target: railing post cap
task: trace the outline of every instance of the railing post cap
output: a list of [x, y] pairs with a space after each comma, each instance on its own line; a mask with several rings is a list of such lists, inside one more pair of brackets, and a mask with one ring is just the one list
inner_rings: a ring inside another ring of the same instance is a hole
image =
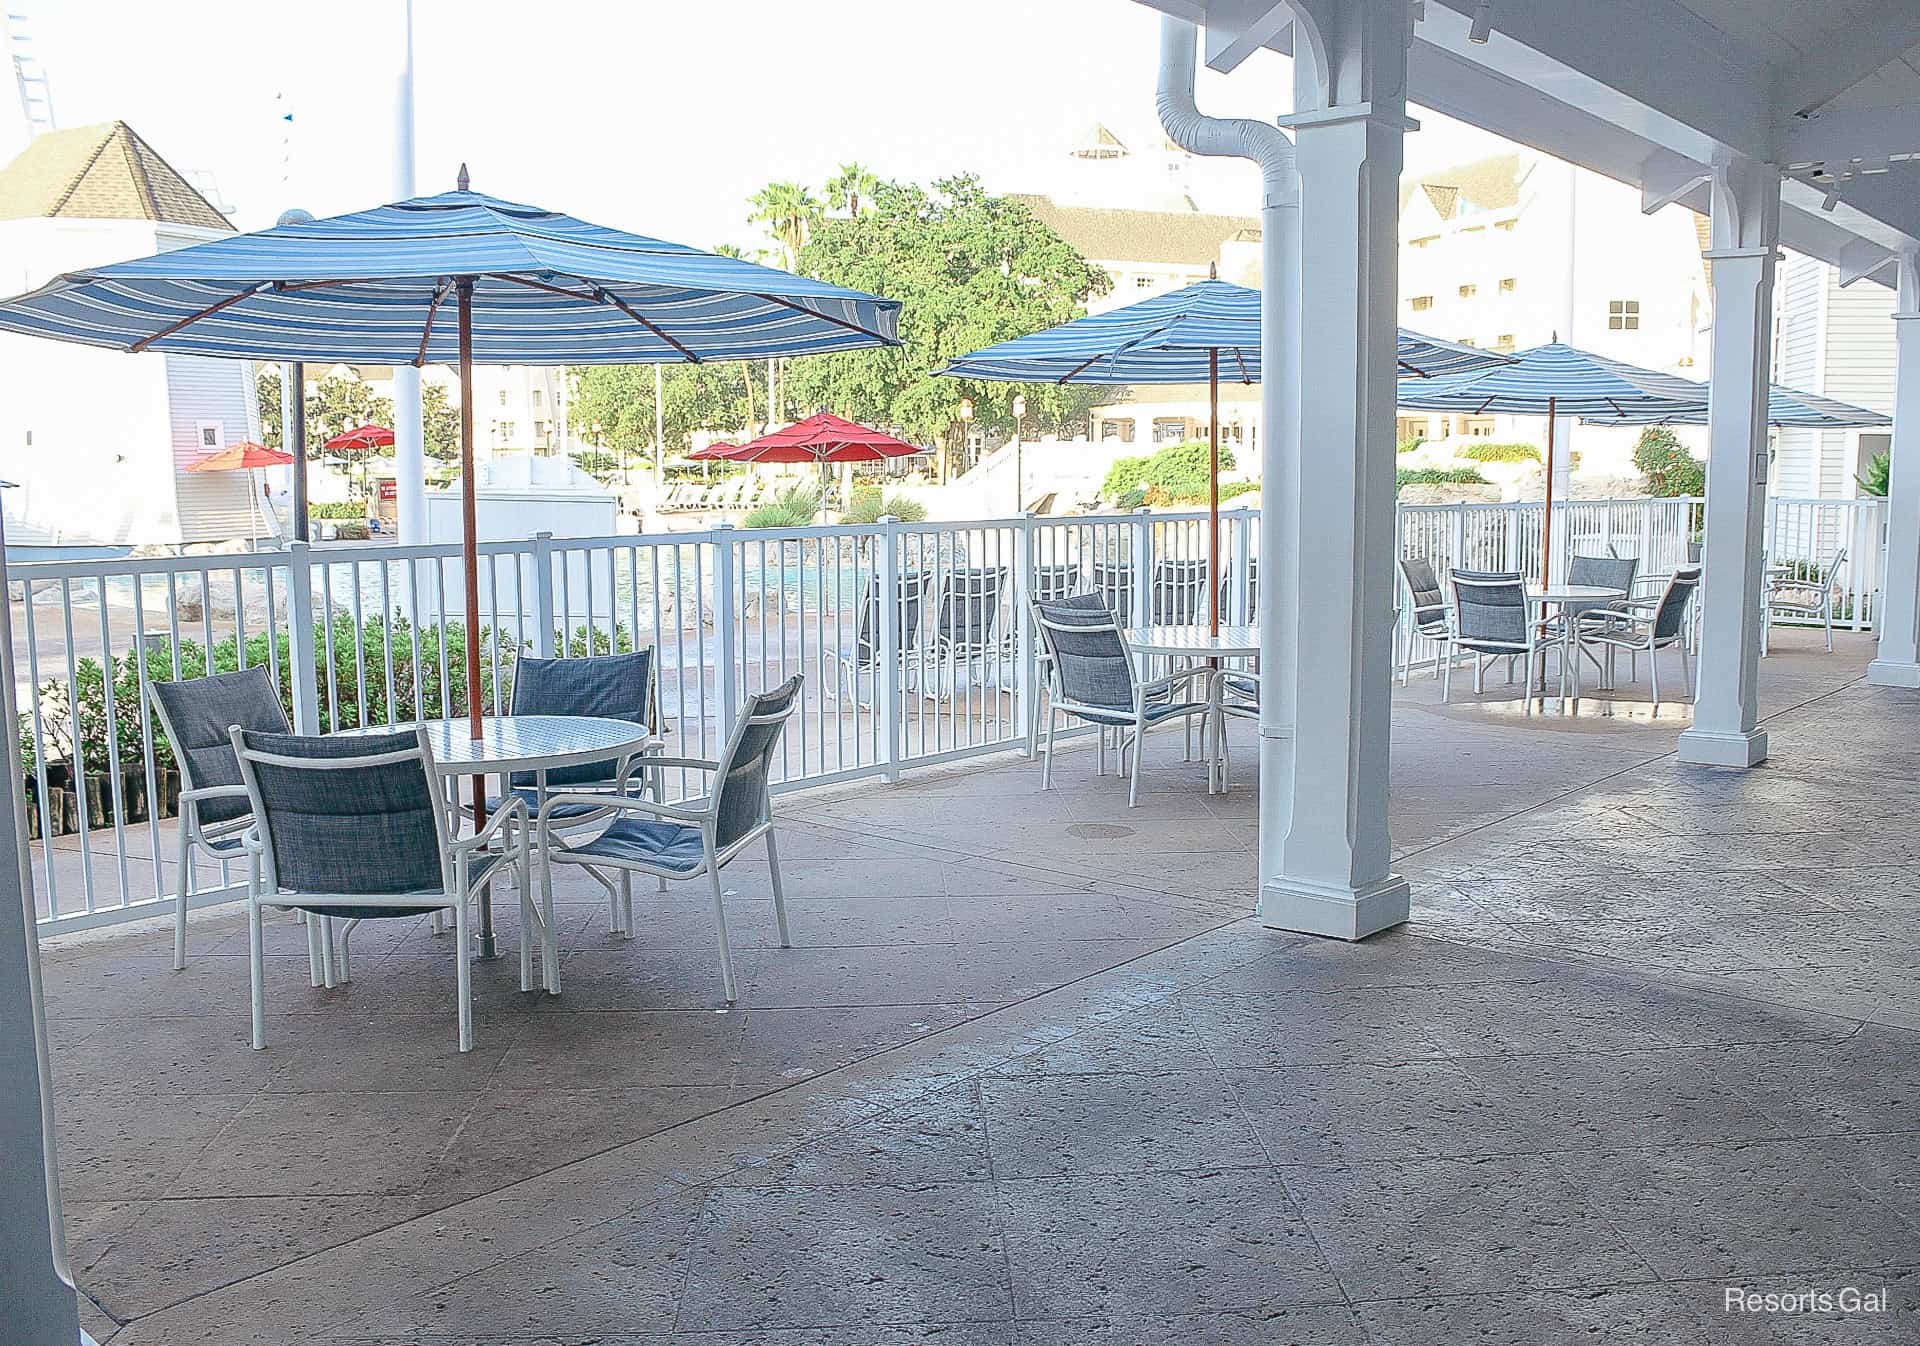
[[1136, 507], [1133, 513], [1137, 515], [1145, 515], [1153, 513], [1152, 508], [1143, 504]]
[[718, 521], [712, 525], [712, 531], [731, 530], [735, 530], [737, 526], [730, 520], [723, 520]]
[[877, 517], [876, 522], [877, 525], [890, 525], [900, 522], [899, 517], [888, 514]]

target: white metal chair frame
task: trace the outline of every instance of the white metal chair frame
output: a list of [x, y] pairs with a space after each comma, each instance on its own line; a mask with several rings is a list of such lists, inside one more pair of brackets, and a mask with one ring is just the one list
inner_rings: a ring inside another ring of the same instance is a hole
[[1442, 592], [1441, 602], [1421, 604], [1407, 570], [1407, 562], [1426, 558], [1401, 557], [1395, 565], [1401, 590], [1405, 596], [1404, 612], [1408, 621], [1402, 626], [1402, 609], [1396, 609], [1394, 627], [1399, 680], [1403, 687], [1409, 684], [1413, 660], [1413, 640], [1423, 637], [1434, 643], [1433, 663], [1435, 676], [1439, 675], [1441, 661], [1445, 655], [1451, 631], [1451, 610]]
[[[1835, 602], [1835, 581], [1848, 559], [1848, 549], [1843, 546], [1837, 550], [1831, 562], [1823, 568], [1817, 568], [1817, 578], [1797, 579], [1793, 566], [1774, 566], [1768, 568], [1762, 595], [1762, 631], [1761, 652], [1763, 656], [1770, 653], [1770, 631], [1774, 613], [1820, 620], [1824, 627], [1826, 652], [1833, 652], [1833, 617]], [[1818, 601], [1794, 595], [1807, 595], [1818, 593]]]
[[[1605, 686], [1613, 685], [1613, 662], [1616, 651], [1625, 650], [1636, 660], [1639, 653], [1648, 653], [1652, 705], [1657, 709], [1660, 703], [1657, 650], [1677, 646], [1681, 661], [1684, 686], [1693, 694], [1693, 670], [1688, 651], [1689, 615], [1683, 610], [1672, 632], [1664, 636], [1656, 635], [1659, 615], [1676, 591], [1684, 590], [1678, 601], [1691, 605], [1701, 579], [1698, 567], [1682, 567], [1666, 580], [1659, 597], [1619, 600], [1608, 608], [1583, 612], [1572, 632], [1581, 652], [1594, 657], [1595, 650], [1604, 652]], [[1636, 666], [1630, 665], [1630, 677]]]
[[[1132, 670], [1145, 667], [1145, 656], [1136, 651], [1109, 609], [1106, 621], [1081, 624], [1052, 623], [1047, 620], [1041, 604], [1033, 602], [1030, 613], [1046, 650], [1045, 669], [1048, 683], [1042, 788], [1050, 790], [1057, 720], [1060, 714], [1078, 715], [1094, 724], [1098, 741], [1098, 774], [1104, 775], [1108, 729], [1118, 730], [1121, 773], [1129, 778], [1129, 807], [1137, 806], [1142, 741], [1148, 729], [1180, 721], [1189, 731], [1194, 717], [1202, 720], [1203, 745], [1211, 709], [1202, 690], [1199, 703], [1177, 713], [1149, 721], [1150, 703], [1172, 700], [1174, 689], [1205, 683], [1212, 673], [1204, 664], [1176, 670], [1158, 679], [1146, 680], [1136, 672], [1132, 674], [1133, 700], [1131, 722], [1116, 725], [1111, 722], [1125, 713], [1117, 707], [1078, 702], [1066, 693], [1061, 659], [1053, 647], [1054, 630], [1082, 634], [1113, 631]], [[1126, 756], [1131, 746], [1132, 763], [1130, 773]]]
[[[244, 842], [249, 861], [248, 910], [253, 1049], [266, 1046], [262, 909], [266, 906], [435, 908], [453, 913], [456, 937], [456, 989], [460, 1052], [471, 1051], [473, 1043], [469, 909], [476, 894], [505, 867], [516, 872], [521, 914], [521, 990], [531, 990], [529, 926], [532, 913], [530, 827], [524, 800], [505, 802], [486, 825], [464, 840], [450, 834], [457, 811], [445, 795], [446, 779], [437, 771], [425, 729], [416, 729], [416, 748], [373, 755], [336, 758], [292, 757], [249, 750], [244, 744], [243, 730], [232, 730], [234, 747], [255, 815]], [[281, 889], [275, 869], [270, 818], [261, 803], [254, 763], [303, 770], [326, 771], [398, 764], [420, 760], [429, 790], [435, 794], [434, 816], [443, 889], [392, 894], [297, 892]], [[350, 934], [358, 920], [348, 920], [342, 934], [337, 979], [334, 970], [332, 917], [320, 916], [308, 921], [310, 948], [316, 939], [322, 944], [324, 984], [329, 988], [350, 977]], [[473, 859], [486, 852], [498, 836], [506, 846], [505, 864], [470, 877]]]
[[[1531, 696], [1535, 655], [1540, 658], [1540, 675], [1544, 684], [1546, 655], [1549, 650], [1563, 649], [1561, 695], [1566, 696], [1568, 676], [1572, 673], [1576, 695], [1578, 690], [1577, 671], [1565, 657], [1562, 643], [1552, 629], [1552, 618], [1534, 612], [1521, 578], [1482, 578], [1452, 571], [1447, 580], [1454, 594], [1451, 628], [1446, 640], [1446, 654], [1442, 674], [1442, 704], [1450, 698], [1451, 673], [1461, 652], [1472, 660], [1475, 695], [1484, 692], [1484, 671], [1489, 662], [1504, 657], [1511, 659], [1524, 657], [1526, 664], [1526, 685]], [[1467, 635], [1462, 630], [1460, 608], [1462, 590], [1519, 589], [1522, 600], [1520, 607], [1526, 641], [1517, 642]]]
[[[761, 817], [725, 848], [717, 842], [721, 788], [748, 729], [786, 721], [800, 708], [798, 696], [777, 713], [740, 717], [719, 760], [649, 755], [640, 764], [650, 770], [681, 769], [711, 773], [712, 786], [702, 800], [670, 804], [658, 799], [624, 798], [611, 802], [614, 811], [699, 827], [702, 846], [701, 861], [692, 870], [650, 864], [636, 858], [577, 855], [556, 842], [549, 829], [554, 806], [581, 801], [564, 792], [548, 796], [534, 824], [541, 843], [542, 877], [539, 919], [545, 942], [543, 957], [549, 993], [559, 994], [558, 954], [554, 942], [552, 865], [555, 861], [579, 865], [604, 885], [612, 881], [594, 870], [604, 867], [618, 870], [623, 920], [616, 932], [628, 940], [634, 939], [631, 877], [636, 872], [656, 877], [660, 891], [666, 892], [668, 881], [709, 878], [716, 921], [716, 939], [726, 1001], [730, 1006], [738, 999], [727, 916], [719, 876], [721, 868], [754, 841], [765, 839], [780, 947], [792, 947], [774, 832], [770, 790], [763, 791]], [[597, 802], [605, 796], [583, 796]]]

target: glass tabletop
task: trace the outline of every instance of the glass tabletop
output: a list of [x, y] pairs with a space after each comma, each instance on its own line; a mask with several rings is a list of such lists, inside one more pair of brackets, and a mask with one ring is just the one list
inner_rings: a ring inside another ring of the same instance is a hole
[[1260, 643], [1259, 627], [1252, 625], [1223, 625], [1216, 635], [1204, 625], [1162, 624], [1132, 628], [1127, 631], [1127, 643], [1137, 651], [1160, 654], [1237, 655], [1258, 655]]
[[[481, 738], [473, 739], [468, 718], [422, 721], [437, 766], [450, 770], [473, 771], [533, 770], [606, 759], [657, 745], [660, 741], [647, 726], [619, 719], [578, 716], [510, 715], [483, 717]], [[411, 722], [390, 726], [372, 726], [336, 732], [346, 735], [364, 735], [413, 729]]]

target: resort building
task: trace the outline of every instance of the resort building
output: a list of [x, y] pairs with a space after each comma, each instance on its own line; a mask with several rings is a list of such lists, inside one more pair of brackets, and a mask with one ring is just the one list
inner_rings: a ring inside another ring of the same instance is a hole
[[[1894, 292], [1885, 286], [1859, 283], [1842, 287], [1839, 268], [1801, 255], [1789, 254], [1781, 269], [1777, 300], [1775, 380], [1785, 385], [1886, 413], [1893, 411], [1897, 355], [1891, 319], [1898, 305]], [[1826, 430], [1781, 427], [1773, 432], [1774, 461], [1770, 484], [1773, 494], [1794, 497], [1851, 497], [1860, 493], [1859, 481], [1872, 457], [1891, 448], [1890, 429]]]

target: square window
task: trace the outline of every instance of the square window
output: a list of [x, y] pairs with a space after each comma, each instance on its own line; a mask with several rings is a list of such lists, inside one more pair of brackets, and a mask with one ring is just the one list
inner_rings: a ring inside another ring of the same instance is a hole
[[1499, 290], [1503, 293], [1512, 293], [1516, 291], [1517, 287], [1517, 278], [1510, 277], [1499, 280]]
[[1469, 298], [1474, 297], [1477, 293], [1477, 284], [1469, 283], [1458, 286], [1458, 295], [1463, 298]]
[[1153, 288], [1155, 282], [1153, 277], [1144, 275], [1135, 277], [1135, 288], [1144, 290]]
[[1431, 309], [1434, 298], [1430, 295], [1413, 296], [1409, 301], [1412, 311], [1425, 311]]
[[508, 394], [506, 388], [501, 388], [498, 393], [498, 404], [501, 406], [506, 406], [508, 402]]
[[1612, 300], [1608, 306], [1608, 330], [1637, 330], [1640, 325], [1640, 303], [1636, 300]]

